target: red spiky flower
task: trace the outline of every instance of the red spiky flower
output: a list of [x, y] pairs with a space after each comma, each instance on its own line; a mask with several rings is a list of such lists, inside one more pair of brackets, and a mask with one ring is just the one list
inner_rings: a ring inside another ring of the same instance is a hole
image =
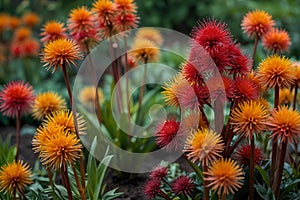
[[152, 179], [147, 182], [146, 183], [144, 187], [144, 191], [143, 189], [145, 195], [150, 199], [152, 199], [156, 197], [162, 192], [160, 188], [161, 182], [160, 180], [156, 179]]
[[154, 169], [150, 174], [150, 177], [154, 179], [160, 179], [158, 180], [165, 178], [167, 176], [168, 172], [168, 168], [166, 167], [159, 166], [155, 168]]
[[228, 29], [226, 24], [224, 23], [219, 22], [213, 19], [208, 19], [204, 21], [199, 23], [199, 26], [193, 29], [192, 34], [191, 34], [193, 39], [199, 44], [207, 51], [210, 53], [215, 50], [222, 46], [226, 46], [232, 42], [232, 37], [230, 32]]
[[[168, 150], [175, 149], [178, 147], [179, 143], [176, 139], [175, 141], [175, 136], [176, 136], [179, 129], [180, 122], [175, 121], [177, 120], [171, 119], [169, 119], [160, 124], [159, 125], [157, 130], [158, 130], [155, 136], [156, 136], [156, 142], [159, 147], [162, 147], [168, 149]], [[173, 138], [174, 140], [173, 142]]]
[[177, 195], [181, 193], [188, 195], [192, 193], [193, 188], [195, 187], [193, 183], [192, 179], [186, 176], [179, 176], [172, 184], [172, 191]]
[[19, 116], [25, 115], [30, 112], [32, 104], [33, 104], [34, 100], [34, 92], [32, 87], [29, 83], [25, 83], [22, 81], [13, 81], [4, 86], [4, 87], [0, 94], [0, 109], [3, 114], [3, 115], [14, 118], [19, 114], [21, 115]]
[[[243, 145], [238, 149], [237, 150], [235, 156], [235, 158], [239, 164], [245, 167], [249, 166], [250, 164], [251, 150], [251, 146], [248, 144], [244, 145]], [[256, 165], [260, 165], [263, 157], [262, 149], [255, 147], [254, 152], [254, 160]]]
[[231, 45], [228, 47], [228, 51], [230, 52], [229, 58], [230, 56], [230, 59], [228, 69], [229, 74], [235, 76], [233, 77], [239, 76], [243, 76], [247, 75], [250, 71], [252, 67], [252, 62], [249, 58], [248, 56], [242, 54], [242, 53], [239, 46], [237, 45]]
[[250, 79], [246, 78], [237, 78], [235, 81], [235, 88], [234, 97], [239, 101], [250, 100], [254, 100], [258, 99], [260, 93], [259, 86], [254, 82]]

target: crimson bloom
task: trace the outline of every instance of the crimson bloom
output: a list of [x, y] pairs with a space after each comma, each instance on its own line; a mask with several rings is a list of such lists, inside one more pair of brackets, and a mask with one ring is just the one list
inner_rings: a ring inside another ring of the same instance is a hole
[[34, 92], [32, 87], [29, 83], [25, 83], [22, 81], [13, 81], [4, 86], [4, 87], [0, 94], [0, 109], [3, 114], [3, 115], [14, 118], [18, 115], [22, 116], [28, 114], [34, 101]]
[[156, 179], [161, 179], [166, 177], [168, 173], [168, 168], [166, 167], [159, 166], [157, 167], [150, 173], [150, 177]]
[[179, 176], [172, 184], [172, 191], [177, 195], [181, 193], [186, 194], [186, 195], [191, 194], [192, 191], [195, 186], [194, 185], [192, 179], [186, 176]]
[[251, 80], [247, 78], [237, 78], [235, 81], [235, 93], [234, 97], [239, 101], [250, 100], [254, 100], [258, 99], [260, 92], [259, 87], [256, 83]]
[[179, 129], [180, 122], [176, 122], [178, 121], [171, 119], [169, 119], [167, 120], [158, 126], [158, 131], [156, 134], [156, 144], [157, 142], [158, 146], [163, 147], [169, 150], [172, 149], [177, 148], [177, 147], [179, 144], [179, 142], [175, 140], [173, 141], [172, 141], [175, 137], [176, 136]]
[[157, 196], [162, 193], [161, 188], [160, 190], [161, 181], [157, 179], [154, 179], [150, 180], [145, 184], [144, 189], [144, 193], [148, 198], [152, 199], [156, 197]]
[[[235, 158], [239, 164], [245, 167], [250, 165], [251, 149], [250, 145], [248, 144], [242, 146], [238, 149], [237, 150], [235, 156]], [[254, 160], [256, 165], [260, 165], [263, 157], [262, 149], [255, 147], [254, 152]]]

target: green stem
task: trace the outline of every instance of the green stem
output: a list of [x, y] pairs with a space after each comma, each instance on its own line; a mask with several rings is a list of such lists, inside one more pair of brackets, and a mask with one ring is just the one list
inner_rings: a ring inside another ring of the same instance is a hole
[[257, 34], [255, 38], [254, 46], [252, 54], [253, 68], [254, 68], [255, 57], [258, 44], [259, 38]]

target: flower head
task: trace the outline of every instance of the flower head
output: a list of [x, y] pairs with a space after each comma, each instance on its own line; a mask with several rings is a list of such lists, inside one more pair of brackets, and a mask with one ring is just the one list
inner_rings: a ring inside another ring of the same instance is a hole
[[39, 16], [35, 13], [31, 12], [29, 12], [27, 13], [22, 16], [22, 20], [25, 25], [29, 27], [33, 27], [37, 25], [40, 21], [40, 20]]
[[43, 149], [40, 153], [40, 155], [41, 161], [44, 165], [49, 166], [57, 170], [61, 168], [66, 169], [66, 165], [73, 165], [80, 156], [82, 147], [79, 143], [80, 141], [75, 134], [70, 134], [60, 133], [52, 136], [47, 140], [46, 139], [45, 144]]
[[[95, 86], [86, 86], [80, 91], [79, 96], [79, 101], [83, 104], [88, 106], [91, 107], [93, 106], [96, 100], [96, 90]], [[103, 103], [104, 101], [104, 97], [101, 89], [99, 87], [98, 89], [98, 95], [100, 103]]]
[[48, 71], [52, 66], [53, 68], [53, 72], [55, 72], [56, 71], [58, 67], [63, 67], [61, 66], [65, 64], [70, 66], [71, 65], [75, 65], [75, 61], [78, 60], [82, 59], [82, 55], [79, 49], [79, 47], [74, 41], [67, 39], [62, 38], [64, 39], [58, 39], [47, 44], [44, 49], [43, 54], [42, 62], [46, 63], [44, 65], [47, 69]]
[[231, 45], [228, 51], [230, 52], [230, 62], [228, 70], [229, 74], [234, 76], [235, 77], [241, 75], [239, 76], [244, 76], [248, 74], [249, 73], [252, 66], [252, 62], [249, 58], [248, 56], [242, 54], [241, 50], [240, 50], [239, 46], [235, 45]]
[[179, 176], [177, 179], [176, 178], [172, 184], [172, 191], [177, 195], [181, 193], [186, 194], [191, 194], [193, 189], [194, 189], [195, 185], [193, 183], [192, 179], [186, 176]]
[[95, 21], [92, 14], [86, 7], [82, 6], [75, 9], [72, 9], [68, 20], [68, 28], [70, 32], [71, 37], [76, 41], [81, 44], [85, 43], [88, 45], [90, 45], [98, 41], [99, 39], [97, 35], [97, 29], [96, 31]]
[[288, 88], [282, 88], [284, 89], [280, 89], [279, 94], [279, 105], [290, 105], [293, 100], [294, 93]]
[[13, 30], [17, 28], [20, 24], [20, 19], [14, 16], [10, 16], [8, 22], [9, 20], [8, 27]]
[[259, 98], [260, 92], [259, 87], [255, 82], [248, 78], [237, 78], [234, 82], [234, 86], [235, 88], [233, 97], [240, 102], [242, 101], [249, 100], [255, 100]]
[[13, 81], [4, 86], [4, 87], [0, 94], [0, 109], [3, 114], [3, 115], [14, 118], [19, 114], [21, 115], [25, 115], [30, 112], [34, 99], [34, 92], [32, 86], [28, 84], [30, 83], [25, 83], [22, 81]]
[[156, 179], [152, 179], [147, 182], [146, 183], [144, 187], [144, 191], [143, 189], [145, 195], [150, 199], [152, 199], [156, 197], [162, 192], [160, 188], [161, 182], [160, 180]]
[[188, 157], [192, 162], [196, 162], [198, 160], [203, 164], [207, 165], [208, 164], [212, 161], [221, 156], [220, 154], [223, 150], [224, 149], [224, 145], [221, 136], [212, 130], [210, 129], [204, 128], [206, 129], [200, 129], [189, 136], [186, 142], [184, 152], [186, 152]]
[[38, 55], [39, 53], [40, 45], [38, 41], [32, 38], [28, 38], [21, 41], [12, 43], [11, 45], [11, 49], [12, 53], [15, 57], [20, 57], [22, 58], [27, 57], [34, 57]]
[[285, 30], [281, 30], [276, 28], [277, 29], [274, 29], [265, 34], [263, 38], [262, 37], [262, 42], [263, 46], [266, 50], [274, 52], [278, 52], [287, 51], [291, 43], [290, 38], [288, 34]]
[[159, 166], [157, 167], [150, 173], [150, 177], [156, 179], [161, 179], [166, 177], [168, 173], [168, 168], [166, 167]]
[[210, 100], [213, 102], [218, 99], [231, 99], [233, 96], [234, 88], [234, 84], [232, 80], [225, 76], [221, 77], [213, 76], [213, 77], [209, 79], [206, 83], [206, 84], [209, 89]]
[[13, 161], [12, 163], [8, 163], [1, 166], [0, 175], [0, 191], [5, 193], [4, 194], [8, 193], [12, 197], [16, 192], [21, 195], [23, 195], [24, 191], [24, 190], [28, 185], [32, 183], [31, 174], [30, 170], [28, 165], [19, 160], [20, 161]]
[[32, 114], [34, 119], [40, 120], [44, 118], [44, 117], [48, 115], [52, 112], [64, 109], [66, 109], [66, 102], [61, 96], [54, 92], [45, 92], [36, 96], [36, 97], [32, 110]]
[[268, 109], [257, 101], [246, 101], [239, 103], [237, 107], [233, 110], [231, 117], [233, 129], [233, 131], [239, 134], [245, 135], [248, 138], [252, 137], [255, 132], [257, 134], [262, 132], [266, 127], [266, 122], [267, 124], [269, 114]]
[[265, 11], [255, 10], [256, 11], [251, 11], [246, 14], [243, 19], [241, 25], [243, 30], [248, 36], [253, 38], [254, 37], [256, 36], [260, 38], [261, 37], [265, 34], [272, 29], [275, 24], [275, 23], [273, 20], [271, 15]]
[[93, 11], [96, 15], [99, 22], [99, 24], [106, 24], [104, 25], [110, 24], [115, 14], [115, 7], [113, 3], [109, 0], [97, 0], [93, 5]]
[[114, 19], [114, 24], [115, 28], [119, 33], [125, 31], [129, 30], [138, 26], [138, 18], [135, 14], [131, 13], [118, 13]]
[[300, 117], [299, 113], [295, 110], [289, 109], [288, 107], [284, 106], [273, 110], [271, 114], [271, 117], [267, 123], [273, 133], [271, 137], [275, 139], [275, 141], [281, 140], [281, 142], [291, 142], [294, 140], [296, 141], [300, 134]]
[[177, 148], [180, 143], [176, 140], [177, 133], [179, 129], [180, 122], [175, 121], [177, 120], [169, 119], [160, 124], [159, 125], [157, 129], [156, 138], [156, 142], [158, 145], [158, 146], [166, 148], [170, 150], [170, 149], [174, 149]]
[[14, 42], [19, 42], [29, 38], [32, 36], [32, 32], [29, 28], [25, 27], [20, 27], [14, 31], [13, 38]]
[[242, 186], [242, 182], [240, 182], [244, 179], [242, 169], [233, 160], [229, 159], [223, 159], [222, 157], [222, 159], [215, 161], [209, 168], [207, 172], [205, 172], [206, 177], [204, 178], [209, 182], [208, 187], [211, 187], [212, 190], [216, 190], [218, 194], [219, 195], [232, 193], [232, 194]]
[[[73, 117], [73, 112], [69, 110], [60, 110], [58, 111], [52, 112], [51, 115], [46, 116], [45, 121], [44, 119], [43, 124], [45, 127], [54, 126], [63, 128], [64, 132], [67, 134], [75, 134], [76, 132]], [[86, 128], [85, 126], [86, 124], [85, 120], [80, 116], [77, 114], [78, 132], [79, 135], [84, 134], [85, 134]]]
[[276, 55], [275, 55], [268, 57], [259, 64], [258, 71], [258, 77], [260, 81], [262, 86], [265, 88], [273, 88], [276, 86], [281, 87], [279, 88], [285, 87], [289, 87], [293, 82], [295, 78], [295, 71], [290, 60], [287, 58]]
[[[235, 154], [235, 158], [239, 164], [245, 167], [249, 166], [250, 165], [251, 149], [250, 145], [248, 144], [244, 145], [243, 145], [238, 149], [237, 149]], [[254, 160], [256, 165], [260, 165], [263, 157], [262, 149], [255, 147], [254, 152]]]
[[134, 44], [132, 46], [130, 54], [135, 60], [145, 62], [151, 62], [157, 60], [160, 52], [159, 48], [152, 42], [148, 40], [144, 39], [142, 40], [135, 40]]
[[132, 13], [136, 12], [136, 6], [134, 2], [132, 1], [134, 0], [116, 0], [114, 1], [115, 5], [117, 11], [118, 10], [122, 12], [128, 13]]
[[41, 41], [45, 44], [46, 44], [52, 41], [62, 38], [66, 38], [67, 36], [65, 32], [66, 32], [66, 28], [64, 28], [64, 24], [60, 22], [56, 21], [50, 21], [46, 23], [42, 29], [42, 33], [40, 34], [42, 37]]
[[162, 44], [163, 40], [161, 33], [157, 29], [153, 28], [139, 28], [136, 34], [136, 38], [141, 39], [146, 39], [151, 41], [158, 46], [160, 46]]
[[226, 46], [232, 42], [232, 37], [230, 32], [228, 29], [226, 24], [224, 23], [219, 22], [213, 19], [208, 19], [208, 20], [201, 22], [198, 27], [194, 28], [192, 32], [192, 37], [194, 41], [195, 42], [200, 45], [207, 51], [210, 53], [213, 51], [217, 50], [218, 48], [222, 46]]
[[298, 84], [298, 88], [300, 85], [300, 63], [298, 62], [293, 62], [292, 65], [294, 66], [295, 72], [295, 84]]

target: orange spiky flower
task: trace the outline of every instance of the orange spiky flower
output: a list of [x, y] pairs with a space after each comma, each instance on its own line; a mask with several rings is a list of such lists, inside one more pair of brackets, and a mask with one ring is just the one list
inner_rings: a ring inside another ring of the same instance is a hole
[[265, 11], [261, 10], [254, 10], [256, 11], [251, 11], [246, 14], [243, 19], [241, 25], [243, 30], [248, 36], [252, 38], [255, 37], [261, 38], [262, 36], [272, 29], [275, 24], [274, 20], [273, 20], [271, 15]]
[[291, 41], [289, 35], [286, 31], [281, 29], [276, 28], [274, 29], [273, 29], [267, 33], [266, 33], [262, 39], [262, 43], [263, 47], [267, 50], [275, 53], [287, 51], [291, 43]]
[[40, 20], [39, 16], [35, 13], [31, 12], [27, 12], [29, 13], [25, 13], [22, 17], [22, 20], [25, 25], [29, 27], [33, 27], [39, 24]]
[[187, 153], [188, 158], [191, 159], [192, 162], [196, 162], [198, 159], [202, 164], [203, 165], [207, 165], [219, 157], [221, 157], [221, 155], [220, 155], [224, 148], [224, 145], [221, 136], [212, 130], [210, 129], [200, 129], [196, 131], [196, 132], [189, 136], [186, 142], [184, 152]]
[[238, 105], [233, 111], [231, 117], [233, 129], [233, 131], [239, 134], [245, 135], [247, 138], [251, 138], [255, 132], [257, 134], [262, 132], [266, 127], [266, 124], [268, 120], [269, 112], [268, 114], [268, 109], [263, 105], [257, 101], [246, 101], [238, 104]]
[[288, 88], [282, 88], [284, 89], [280, 89], [279, 96], [279, 105], [290, 105], [293, 101], [294, 96], [293, 91], [292, 91]]
[[63, 39], [58, 39], [48, 43], [45, 47], [43, 51], [42, 58], [42, 62], [44, 62], [44, 68], [45, 66], [48, 71], [50, 68], [53, 68], [53, 73], [58, 69], [56, 68], [61, 68], [63, 64], [70, 65], [75, 65], [75, 61], [78, 60], [82, 59], [82, 55], [80, 51], [79, 47], [73, 40], [62, 38]]
[[142, 40], [136, 40], [132, 46], [130, 53], [130, 57], [131, 55], [135, 60], [145, 62], [151, 62], [157, 60], [160, 52], [160, 49], [152, 42], [148, 40], [144, 39]]
[[132, 1], [134, 0], [116, 0], [114, 1], [116, 9], [120, 11], [122, 11], [126, 13], [135, 13], [136, 11], [136, 6], [134, 2]]
[[4, 194], [8, 193], [10, 196], [14, 196], [16, 192], [20, 195], [24, 195], [24, 191], [27, 186], [32, 183], [32, 179], [31, 177], [32, 175], [29, 168], [29, 165], [19, 160], [18, 162], [14, 161], [11, 163], [7, 163], [2, 166], [1, 165], [0, 176], [0, 191], [5, 193]]
[[139, 39], [147, 39], [151, 41], [157, 45], [158, 46], [160, 46], [162, 44], [163, 40], [163, 38], [161, 34], [157, 29], [148, 27], [146, 28], [139, 28], [136, 34], [136, 38]]
[[16, 29], [13, 35], [13, 38], [14, 42], [20, 42], [31, 37], [32, 36], [32, 32], [29, 28], [25, 27], [20, 27]]
[[268, 57], [259, 64], [258, 71], [258, 79], [260, 80], [261, 84], [264, 88], [275, 88], [275, 86], [277, 86], [281, 88], [285, 87], [289, 87], [294, 81], [295, 77], [295, 71], [290, 60], [286, 57], [277, 55], [273, 55]]
[[49, 21], [43, 26], [42, 31], [42, 32], [40, 35], [42, 36], [41, 41], [45, 44], [46, 44], [52, 41], [62, 38], [66, 38], [67, 36], [65, 32], [66, 32], [66, 28], [64, 27], [64, 23], [63, 23], [56, 21]]
[[225, 159], [221, 158], [223, 159], [217, 160], [209, 167], [208, 172], [204, 172], [206, 176], [205, 177], [205, 178], [209, 183], [208, 187], [211, 187], [212, 190], [216, 190], [219, 196], [224, 194], [226, 195], [230, 193], [234, 194], [236, 190], [237, 190], [242, 187], [242, 182], [241, 182], [244, 178], [242, 170], [242, 168], [237, 165], [236, 162], [230, 159]]

